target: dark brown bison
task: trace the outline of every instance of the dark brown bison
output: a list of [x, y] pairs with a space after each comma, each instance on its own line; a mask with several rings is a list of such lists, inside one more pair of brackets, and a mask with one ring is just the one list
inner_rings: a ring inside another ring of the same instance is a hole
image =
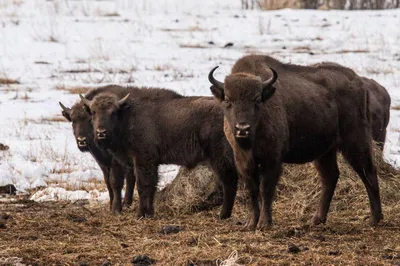
[[[272, 225], [272, 212], [271, 207], [276, 186], [281, 173], [282, 163], [302, 163], [314, 161], [322, 179], [322, 195], [319, 207], [311, 222], [315, 225], [326, 221], [329, 207], [339, 176], [337, 161], [337, 151], [341, 151], [347, 160], [363, 181], [369, 197], [371, 210], [371, 223], [376, 225], [383, 217], [381, 207], [378, 182], [375, 168], [371, 154], [371, 132], [367, 105], [368, 95], [359, 76], [347, 75], [346, 71], [321, 68], [282, 64], [282, 69], [272, 70], [269, 65], [270, 57], [253, 55], [241, 59], [233, 66], [232, 73], [226, 77], [224, 83], [217, 81], [213, 76], [216, 67], [209, 74], [209, 81], [214, 85], [210, 87], [214, 96], [220, 100], [224, 110], [224, 128], [225, 134], [233, 149], [235, 161], [239, 174], [245, 177], [250, 192], [252, 213], [246, 225], [250, 229], [255, 229], [257, 225], [262, 228]], [[261, 215], [258, 199], [260, 189], [262, 202]]]
[[[113, 161], [111, 154], [106, 150], [99, 147], [94, 143], [93, 127], [91, 121], [91, 117], [85, 109], [84, 103], [79, 102], [75, 104], [70, 108], [66, 107], [60, 102], [60, 105], [62, 109], [62, 114], [68, 121], [72, 122], [73, 133], [77, 143], [78, 149], [82, 152], [89, 152], [91, 154], [98, 164], [103, 173], [104, 180], [108, 189], [110, 200], [110, 211], [118, 213], [122, 210], [121, 197], [121, 190], [113, 177], [113, 175], [120, 175], [125, 176], [126, 184], [126, 190], [124, 200], [124, 204], [128, 206], [132, 204], [133, 198], [133, 193], [135, 182], [135, 177], [133, 173], [133, 167], [125, 167], [120, 165], [117, 161]], [[112, 85], [91, 90], [84, 96], [88, 99], [93, 99], [93, 97], [99, 93], [107, 91], [111, 91], [115, 93], [121, 93], [126, 94], [130, 89]]]
[[[369, 95], [369, 108], [371, 117], [372, 137], [377, 144], [380, 149], [383, 150], [385, 144], [387, 128], [389, 122], [390, 116], [390, 110], [391, 100], [390, 96], [385, 88], [376, 82], [375, 80], [364, 77], [360, 77], [364, 88], [368, 91]], [[337, 68], [343, 71], [348, 71], [352, 75], [357, 75], [354, 71], [348, 68], [336, 63], [330, 62], [324, 62], [312, 65], [311, 66], [322, 68], [333, 69]]]
[[[93, 126], [91, 122], [91, 116], [87, 111], [85, 106], [82, 102], [78, 102], [70, 108], [65, 107], [61, 102], [60, 105], [63, 109], [62, 113], [65, 118], [72, 122], [73, 132], [79, 149], [83, 152], [90, 152], [100, 167], [103, 172], [105, 182], [109, 191], [110, 201], [110, 210], [117, 213], [121, 211], [122, 207], [121, 200], [121, 191], [123, 184], [123, 178], [125, 175], [126, 185], [126, 191], [124, 199], [124, 204], [130, 206], [133, 200], [133, 193], [135, 182], [135, 177], [133, 171], [132, 160], [125, 160], [120, 163], [113, 159], [112, 155], [107, 150], [96, 145], [94, 141]], [[135, 87], [123, 87], [114, 85], [110, 85], [92, 90], [85, 95], [85, 99], [91, 99], [100, 93], [109, 92], [122, 97], [129, 93], [134, 97], [141, 97], [144, 89]], [[176, 93], [159, 89], [149, 89], [145, 96], [146, 99], [157, 99], [162, 91], [162, 98], [176, 96]]]
[[211, 97], [185, 97], [180, 95], [175, 98], [163, 99], [156, 102], [144, 99], [136, 99], [128, 95], [123, 98], [111, 93], [103, 93], [94, 97], [91, 101], [82, 97], [83, 101], [90, 109], [95, 132], [95, 140], [98, 145], [108, 149], [113, 154], [114, 158], [130, 158], [134, 162], [139, 198], [138, 216], [152, 216], [154, 212], [154, 197], [158, 180], [158, 165], [163, 164], [175, 164], [191, 168], [202, 162], [208, 163], [222, 183], [224, 198], [222, 209], [220, 215], [222, 219], [230, 217], [237, 188], [237, 174], [234, 162], [232, 150], [224, 135], [222, 128], [223, 124], [223, 113], [217, 102]]

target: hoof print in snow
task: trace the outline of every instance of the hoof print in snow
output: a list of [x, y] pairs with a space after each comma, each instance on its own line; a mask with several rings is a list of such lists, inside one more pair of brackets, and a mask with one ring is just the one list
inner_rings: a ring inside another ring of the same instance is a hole
[[0, 151], [5, 151], [9, 149], [9, 146], [5, 145], [1, 143], [0, 144]]
[[179, 232], [184, 230], [183, 227], [179, 226], [167, 225], [169, 226], [163, 226], [160, 232], [158, 233], [163, 234], [174, 234], [179, 233]]
[[4, 186], [0, 186], [0, 194], [6, 194], [15, 195], [17, 190], [14, 185], [10, 184]]
[[139, 255], [132, 259], [131, 263], [135, 266], [144, 266], [151, 265], [155, 263], [155, 260], [150, 258], [146, 255]]

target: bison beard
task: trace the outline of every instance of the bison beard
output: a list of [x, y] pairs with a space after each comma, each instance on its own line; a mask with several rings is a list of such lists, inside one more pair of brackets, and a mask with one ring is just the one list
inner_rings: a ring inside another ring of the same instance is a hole
[[[186, 97], [176, 94], [176, 97], [162, 97], [162, 92], [158, 100], [150, 100], [145, 97], [138, 98], [130, 96], [121, 104], [121, 97], [112, 93], [102, 93], [94, 97], [92, 101], [84, 100], [92, 115], [94, 134], [100, 131], [105, 133], [101, 140], [105, 140], [110, 144], [106, 147], [118, 161], [129, 160], [134, 163], [135, 173], [139, 195], [138, 217], [152, 216], [154, 212], [154, 197], [158, 180], [158, 165], [163, 164], [176, 164], [190, 168], [202, 162], [207, 162], [222, 182], [224, 196], [223, 206], [220, 215], [222, 219], [230, 217], [237, 189], [237, 174], [234, 163], [232, 150], [224, 135], [222, 128], [223, 122], [223, 114], [216, 101], [211, 97]], [[142, 90], [142, 95], [151, 94], [153, 90]], [[166, 89], [164, 93], [173, 93]]]
[[[377, 224], [383, 217], [381, 207], [378, 182], [371, 154], [371, 127], [369, 117], [368, 100], [369, 96], [362, 79], [356, 75], [349, 73], [348, 69], [339, 67], [307, 67], [284, 64], [270, 57], [253, 55], [244, 57], [233, 66], [231, 75], [227, 76], [224, 83], [215, 80], [213, 76], [214, 68], [209, 75], [209, 80], [213, 85], [211, 89], [212, 93], [222, 103], [225, 118], [224, 132], [233, 149], [235, 161], [238, 171], [246, 180], [251, 200], [251, 214], [245, 226], [253, 231], [257, 226], [261, 228], [272, 226], [272, 202], [276, 186], [280, 176], [283, 163], [302, 163], [314, 161], [322, 180], [322, 195], [319, 207], [311, 222], [315, 225], [326, 221], [329, 207], [339, 175], [336, 154], [340, 151], [360, 177], [365, 185], [369, 198], [371, 210], [371, 224]], [[244, 149], [235, 131], [238, 125], [246, 125], [251, 139], [252, 147]], [[258, 201], [260, 193], [262, 202], [261, 213]]]

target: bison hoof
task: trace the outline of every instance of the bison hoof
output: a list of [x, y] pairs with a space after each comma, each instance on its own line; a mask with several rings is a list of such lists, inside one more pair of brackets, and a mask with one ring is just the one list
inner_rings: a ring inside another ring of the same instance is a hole
[[257, 227], [258, 219], [255, 219], [252, 215], [248, 220], [245, 225], [242, 229], [242, 231], [255, 231]]
[[326, 222], [326, 217], [325, 219], [320, 217], [317, 215], [315, 215], [310, 221], [311, 226], [316, 226], [321, 224], [325, 224]]
[[221, 212], [220, 215], [220, 219], [222, 220], [227, 219], [231, 217], [231, 213], [229, 213]]
[[383, 214], [381, 212], [379, 215], [375, 215], [375, 216], [370, 218], [369, 224], [372, 226], [377, 226], [379, 223], [383, 218]]
[[127, 208], [131, 207], [132, 203], [132, 201], [124, 200], [122, 204], [123, 204], [123, 206]]
[[260, 220], [259, 220], [257, 228], [261, 230], [267, 230], [272, 228], [272, 219], [262, 218], [262, 216]]

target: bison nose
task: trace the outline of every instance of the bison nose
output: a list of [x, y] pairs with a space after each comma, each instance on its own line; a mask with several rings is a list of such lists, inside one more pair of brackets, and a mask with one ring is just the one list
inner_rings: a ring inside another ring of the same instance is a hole
[[100, 128], [96, 130], [98, 140], [99, 139], [105, 139], [107, 134], [107, 130], [102, 128]]
[[78, 144], [78, 146], [81, 147], [86, 147], [87, 145], [87, 141], [86, 137], [79, 137], [77, 138]]
[[242, 138], [245, 137], [245, 138], [249, 136], [249, 134], [251, 126], [249, 124], [245, 123], [240, 123], [235, 125], [236, 133], [236, 137]]

